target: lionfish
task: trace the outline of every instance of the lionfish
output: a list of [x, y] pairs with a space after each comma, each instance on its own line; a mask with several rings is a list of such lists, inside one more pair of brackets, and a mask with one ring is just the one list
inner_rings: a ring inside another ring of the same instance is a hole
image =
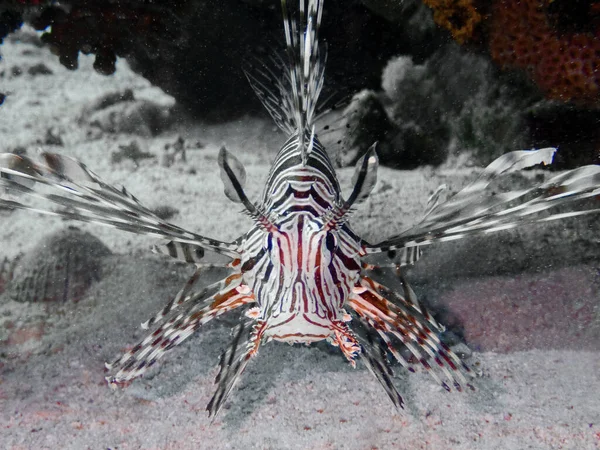
[[[226, 197], [243, 205], [245, 211], [253, 220], [253, 228], [232, 242], [217, 241], [180, 228], [159, 218], [125, 189], [109, 186], [83, 164], [66, 156], [43, 152], [40, 163], [16, 154], [0, 154], [1, 206], [31, 210], [166, 239], [153, 250], [198, 266], [191, 278], [160, 312], [141, 326], [151, 330], [146, 337], [110, 365], [109, 385], [123, 385], [144, 373], [166, 353], [212, 319], [235, 308], [245, 311], [233, 332], [233, 340], [221, 356], [215, 392], [206, 409], [212, 417], [219, 412], [248, 363], [257, 355], [261, 344], [271, 340], [307, 344], [324, 340], [338, 347], [353, 367], [359, 358], [374, 375], [396, 407], [403, 408], [403, 401], [394, 384], [389, 355], [410, 371], [421, 365], [445, 389], [471, 387], [472, 370], [439, 338], [445, 329], [421, 306], [401, 270], [418, 259], [424, 245], [513, 228], [523, 224], [547, 221], [600, 211], [584, 199], [600, 195], [600, 166], [591, 165], [565, 172], [536, 187], [502, 193], [486, 192], [486, 187], [500, 175], [539, 164], [551, 164], [555, 148], [507, 153], [490, 164], [474, 182], [443, 203], [440, 189], [433, 194], [419, 224], [378, 244], [371, 244], [352, 231], [348, 221], [354, 208], [366, 199], [375, 185], [378, 161], [374, 144], [356, 164], [353, 189], [348, 199], [343, 199], [334, 167], [315, 131], [317, 101], [323, 85], [326, 52], [318, 43], [324, 0], [300, 0], [298, 10], [290, 14], [286, 0], [281, 0], [287, 59], [274, 53], [269, 63], [246, 71], [250, 84], [281, 130], [289, 136], [273, 162], [260, 203], [254, 203], [244, 194], [245, 170], [240, 162], [223, 147], [217, 158]], [[368, 255], [395, 252], [394, 264], [403, 290], [398, 293], [370, 277], [377, 266], [368, 262]], [[206, 250], [227, 257], [228, 277], [207, 286], [198, 286], [199, 275], [205, 266], [201, 262]], [[37, 207], [27, 200], [42, 201]], [[54, 211], [52, 203], [62, 208]]]

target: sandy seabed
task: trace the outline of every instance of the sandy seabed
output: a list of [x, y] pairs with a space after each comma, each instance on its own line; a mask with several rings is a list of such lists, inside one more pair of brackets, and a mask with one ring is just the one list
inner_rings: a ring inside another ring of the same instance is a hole
[[[397, 368], [396, 381], [407, 408], [398, 414], [377, 382], [361, 364], [354, 371], [333, 348], [323, 345], [309, 347], [270, 343], [250, 365], [221, 415], [212, 424], [204, 410], [213, 392], [218, 357], [227, 344], [235, 316], [212, 322], [161, 361], [160, 367], [123, 390], [110, 391], [104, 380], [104, 364], [143, 337], [139, 324], [159, 310], [191, 274], [191, 268], [164, 260], [145, 251], [155, 240], [91, 225], [77, 225], [99, 237], [114, 253], [102, 261], [102, 276], [78, 303], [56, 305], [14, 302], [5, 294], [0, 299], [0, 447], [8, 449], [538, 449], [600, 449], [600, 350], [598, 341], [600, 284], [597, 264], [583, 263], [567, 268], [538, 267], [535, 273], [484, 276], [459, 280], [450, 268], [440, 286], [435, 275], [435, 261], [447, 262], [447, 252], [431, 250], [432, 258], [414, 271], [430, 304], [442, 304], [464, 323], [485, 324], [464, 330], [473, 351], [466, 361], [479, 373], [475, 392], [447, 393], [425, 374], [409, 374]], [[111, 184], [124, 185], [149, 207], [171, 205], [179, 211], [171, 221], [207, 236], [225, 240], [235, 238], [251, 224], [223, 194], [216, 161], [218, 149], [223, 144], [247, 166], [249, 196], [258, 197], [277, 147], [284, 139], [268, 121], [248, 118], [219, 126], [180, 122], [155, 138], [125, 133], [99, 132], [85, 119], [87, 106], [107, 93], [131, 88], [137, 98], [168, 106], [174, 101], [132, 72], [122, 60], [114, 77], [95, 75], [90, 58], [80, 56], [80, 69], [69, 73], [48, 51], [29, 44], [9, 42], [2, 46], [0, 87], [9, 94], [0, 110], [0, 150], [9, 152], [21, 146], [33, 155], [38, 147], [76, 157]], [[443, 181], [458, 190], [475, 171], [447, 166], [402, 172], [381, 168], [379, 182], [371, 198], [354, 216], [355, 229], [370, 238], [400, 231], [419, 216], [430, 193]], [[13, 258], [32, 249], [47, 233], [76, 224], [21, 211], [0, 211], [0, 257]], [[551, 281], [562, 280], [561, 298], [585, 305], [584, 315], [543, 334], [562, 315]], [[179, 161], [167, 167], [161, 163], [165, 144], [174, 143], [180, 135], [187, 142], [203, 143], [187, 152], [187, 162]], [[132, 141], [156, 157], [140, 161], [111, 162], [111, 154]], [[518, 299], [520, 315], [512, 316], [505, 297], [493, 295], [499, 291]], [[31, 75], [27, 69], [42, 62], [52, 73]], [[341, 184], [348, 190], [353, 169], [340, 170]], [[61, 137], [62, 145], [47, 144], [48, 130]], [[206, 282], [220, 275], [209, 271]]]

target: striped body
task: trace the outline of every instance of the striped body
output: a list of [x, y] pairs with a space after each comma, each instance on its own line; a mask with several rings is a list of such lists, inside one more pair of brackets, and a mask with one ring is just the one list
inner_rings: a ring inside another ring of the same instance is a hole
[[[360, 274], [360, 241], [344, 226], [338, 229], [327, 229], [325, 221], [333, 205], [338, 204], [340, 197], [339, 186], [335, 173], [327, 155], [317, 139], [313, 137], [313, 150], [303, 165], [298, 136], [293, 136], [283, 146], [274, 163], [268, 179], [263, 197], [263, 207], [271, 219], [274, 226], [272, 230], [254, 229], [247, 235], [242, 244], [242, 266], [243, 280], [251, 288], [261, 312], [259, 318], [268, 324], [264, 336], [287, 342], [311, 342], [329, 337], [334, 331], [334, 325], [341, 323], [348, 314], [343, 308]], [[312, 137], [308, 135], [304, 137], [308, 142]]]
[[[559, 174], [542, 184], [525, 189], [499, 193], [488, 189], [489, 184], [503, 174], [552, 161], [555, 149], [510, 152], [493, 161], [473, 183], [446, 201], [441, 201], [442, 187], [431, 196], [421, 221], [411, 228], [375, 245], [367, 242], [352, 232], [348, 224], [353, 209], [369, 196], [376, 182], [377, 160], [374, 144], [356, 166], [351, 196], [343, 199], [335, 171], [314, 130], [315, 108], [323, 82], [325, 54], [319, 50], [318, 32], [324, 3], [320, 0], [300, 0], [295, 19], [290, 15], [286, 0], [282, 0], [287, 61], [275, 54], [269, 64], [247, 71], [249, 81], [277, 125], [289, 136], [273, 163], [260, 204], [255, 204], [244, 194], [245, 170], [239, 161], [222, 147], [218, 159], [225, 194], [230, 200], [242, 204], [255, 225], [233, 242], [223, 242], [181, 228], [159, 218], [125, 189], [110, 186], [83, 164], [65, 156], [43, 152], [40, 163], [16, 154], [0, 154], [0, 207], [29, 210], [68, 219], [102, 224], [118, 230], [159, 237], [165, 241], [152, 250], [196, 266], [194, 274], [158, 313], [142, 325], [148, 335], [108, 366], [110, 373], [106, 378], [111, 386], [123, 386], [146, 371], [168, 352], [217, 316], [238, 308], [246, 313], [235, 328], [231, 342], [220, 358], [216, 390], [206, 409], [214, 416], [220, 411], [250, 360], [257, 355], [262, 344], [270, 339], [306, 343], [326, 339], [338, 348], [353, 366], [359, 358], [376, 377], [395, 406], [401, 409], [403, 401], [394, 384], [388, 355], [411, 372], [421, 366], [445, 389], [467, 387], [471, 370], [439, 338], [444, 329], [420, 304], [402, 272], [403, 266], [414, 263], [421, 255], [421, 246], [476, 235], [482, 235], [526, 224], [600, 212], [600, 206], [591, 200], [600, 198], [600, 166], [591, 165]], [[402, 292], [393, 291], [370, 277], [371, 270], [392, 267], [400, 279]], [[198, 286], [202, 270], [216, 265], [229, 268], [229, 276], [208, 286]], [[384, 252], [395, 261], [382, 267], [367, 263], [363, 257]], [[206, 252], [218, 254], [228, 262], [221, 264], [202, 264]]]

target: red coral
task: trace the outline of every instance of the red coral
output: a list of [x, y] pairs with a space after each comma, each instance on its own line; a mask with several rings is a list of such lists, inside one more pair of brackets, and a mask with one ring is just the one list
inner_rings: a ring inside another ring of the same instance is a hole
[[476, 0], [423, 0], [424, 3], [433, 10], [435, 23], [449, 30], [454, 38], [458, 43], [462, 44], [472, 38], [476, 28], [482, 20], [482, 16], [478, 10], [478, 6], [474, 2]]
[[[493, 5], [489, 30], [489, 46], [491, 55], [496, 62], [502, 66], [520, 68], [528, 71], [533, 79], [549, 98], [597, 106], [600, 102], [600, 27], [598, 21], [592, 22], [593, 26], [591, 30], [581, 31], [562, 30], [553, 23], [548, 10], [552, 0], [496, 0]], [[590, 13], [595, 14], [594, 9], [590, 7]]]

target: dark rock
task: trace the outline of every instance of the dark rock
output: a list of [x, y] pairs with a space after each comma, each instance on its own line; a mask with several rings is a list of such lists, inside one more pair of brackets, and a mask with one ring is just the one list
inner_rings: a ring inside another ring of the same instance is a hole
[[532, 140], [537, 147], [543, 147], [550, 146], [558, 148], [554, 163], [551, 168], [557, 170], [570, 169], [589, 164], [600, 164], [600, 109], [586, 109], [554, 102], [545, 102], [530, 110], [526, 115], [526, 120], [530, 130]]
[[415, 46], [421, 49], [414, 53], [423, 52], [424, 47], [433, 49], [437, 47], [442, 37], [438, 31], [436, 24], [434, 23], [431, 9], [424, 4], [422, 0], [405, 0], [401, 1], [379, 0], [362, 0], [363, 4], [378, 15], [395, 24], [405, 31], [406, 40]]
[[111, 153], [111, 162], [114, 164], [119, 163], [127, 159], [133, 161], [136, 166], [138, 166], [140, 161], [146, 159], [150, 159], [156, 157], [152, 154], [147, 152], [143, 152], [140, 148], [139, 144], [135, 141], [133, 141], [128, 145], [123, 145], [119, 146], [119, 151]]
[[46, 135], [44, 139], [44, 145], [62, 146], [64, 145], [63, 141], [60, 135], [58, 130], [52, 128], [48, 128], [46, 132]]
[[19, 29], [22, 26], [23, 22], [22, 16], [20, 12], [12, 10], [4, 10], [0, 12], [0, 44], [2, 44], [4, 38], [14, 31]]
[[[267, 53], [273, 49], [284, 49], [280, 7], [271, 3], [235, 1], [223, 2], [210, 1], [195, 3], [181, 24], [181, 32], [186, 36], [185, 40], [161, 41], [154, 55], [148, 57], [146, 51], [134, 51], [131, 56], [133, 68], [174, 97], [185, 108], [198, 115], [214, 120], [230, 119], [250, 110], [263, 112], [242, 71], [242, 63], [251, 54], [260, 53], [260, 47]], [[406, 49], [403, 29], [374, 14], [357, 1], [330, 1], [325, 3], [321, 36], [328, 43], [327, 89], [347, 94], [363, 88], [378, 88], [380, 84], [380, 73], [388, 58]]]
[[52, 70], [42, 63], [40, 63], [30, 67], [28, 70], [28, 74], [32, 76], [43, 75], [49, 75], [53, 74]]

